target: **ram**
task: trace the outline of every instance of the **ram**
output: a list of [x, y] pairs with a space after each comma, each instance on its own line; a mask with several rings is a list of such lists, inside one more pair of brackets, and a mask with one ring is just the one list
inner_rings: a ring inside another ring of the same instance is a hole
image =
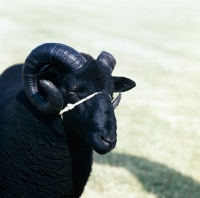
[[117, 98], [113, 101], [113, 93], [118, 92], [123, 92], [129, 90], [135, 86], [135, 82], [125, 77], [112, 77], [112, 72], [116, 63], [115, 58], [110, 54], [106, 52], [102, 52], [95, 61], [90, 55], [80, 53], [67, 45], [56, 43], [45, 43], [35, 48], [27, 57], [24, 64], [13, 66], [4, 71], [0, 78], [0, 191], [0, 197], [3, 198], [42, 198], [73, 198], [80, 197], [86, 184], [91, 171], [93, 150], [100, 154], [105, 154], [110, 151], [115, 147], [117, 139], [116, 130], [116, 121], [114, 109], [119, 103], [121, 97], [120, 93]]

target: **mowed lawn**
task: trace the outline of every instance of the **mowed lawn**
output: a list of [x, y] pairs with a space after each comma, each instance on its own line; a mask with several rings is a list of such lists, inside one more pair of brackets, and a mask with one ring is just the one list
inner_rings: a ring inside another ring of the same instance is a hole
[[117, 65], [112, 75], [126, 76], [136, 81], [137, 87], [129, 92], [123, 94], [122, 102], [116, 110], [116, 114], [118, 122], [118, 141], [115, 150], [108, 154], [101, 156], [95, 153], [93, 169], [88, 183], [83, 194], [82, 198], [168, 198], [200, 198], [200, 192], [200, 0], [163, 0], [157, 1], [143, 0], [139, 1], [133, 0], [103, 0], [99, 1], [85, 0], [50, 0], [46, 1], [6, 0], [1, 0], [0, 13], [0, 71], [13, 64], [23, 62], [32, 49], [45, 42], [58, 42], [67, 44], [79, 51], [88, 53], [96, 57], [104, 50], [113, 54], [117, 60]]

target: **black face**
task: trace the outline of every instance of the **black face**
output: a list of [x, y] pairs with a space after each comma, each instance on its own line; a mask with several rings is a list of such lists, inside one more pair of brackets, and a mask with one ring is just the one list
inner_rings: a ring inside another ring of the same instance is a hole
[[104, 154], [110, 151], [115, 147], [117, 139], [117, 132], [116, 119], [114, 113], [114, 109], [112, 103], [112, 97], [114, 92], [121, 92], [126, 91], [134, 87], [135, 83], [131, 80], [123, 77], [112, 77], [108, 69], [99, 62], [90, 57], [86, 56], [88, 62], [80, 69], [74, 72], [71, 71], [64, 75], [56, 71], [51, 70], [51, 76], [53, 76], [53, 79], [47, 79], [54, 83], [59, 89], [63, 96], [64, 100], [64, 107], [69, 103], [73, 104], [89, 96], [89, 95], [99, 92], [95, 96], [87, 100], [68, 111], [63, 114], [63, 122], [67, 128], [75, 132], [86, 141], [96, 152], [100, 154]]
[[92, 65], [91, 62], [83, 68], [78, 71], [72, 76], [70, 73], [65, 76], [63, 80], [63, 85], [65, 85], [61, 91], [63, 93], [65, 100], [64, 102], [66, 106], [69, 103], [73, 104], [80, 100], [85, 98], [91, 94], [99, 92], [95, 96], [80, 104], [73, 109], [63, 114], [63, 121], [67, 128], [74, 131], [85, 140], [86, 140], [93, 149], [98, 153], [103, 154], [108, 152], [115, 147], [117, 139], [116, 132], [116, 121], [113, 107], [111, 102], [111, 98], [113, 94], [114, 88], [114, 83], [111, 74], [107, 70], [107, 69], [97, 64], [93, 61]]

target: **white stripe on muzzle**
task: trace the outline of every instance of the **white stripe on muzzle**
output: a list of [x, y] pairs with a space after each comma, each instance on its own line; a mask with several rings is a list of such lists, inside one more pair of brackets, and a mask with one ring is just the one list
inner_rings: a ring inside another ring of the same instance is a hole
[[74, 104], [69, 104], [71, 103], [67, 104], [67, 105], [64, 109], [60, 111], [59, 115], [61, 115], [62, 120], [63, 118], [63, 113], [73, 109], [74, 107], [78, 105], [91, 98], [100, 93], [102, 92], [97, 92], [93, 94], [92, 94], [85, 98], [79, 101]]

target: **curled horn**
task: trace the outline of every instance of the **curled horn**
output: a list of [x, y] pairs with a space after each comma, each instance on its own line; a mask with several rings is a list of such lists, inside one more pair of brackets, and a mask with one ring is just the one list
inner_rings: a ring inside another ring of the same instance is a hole
[[109, 53], [105, 51], [102, 51], [100, 55], [98, 56], [97, 60], [99, 61], [105, 66], [109, 69], [109, 70], [111, 74], [116, 64], [116, 61], [114, 57]]
[[114, 109], [118, 106], [120, 102], [122, 97], [121, 93], [119, 93], [115, 100], [112, 101], [113, 107]]
[[37, 47], [30, 53], [26, 59], [23, 67], [22, 76], [25, 91], [32, 104], [38, 109], [43, 112], [48, 114], [55, 113], [59, 112], [63, 107], [63, 99], [62, 95], [58, 89], [54, 84], [47, 80], [40, 80], [39, 82], [42, 87], [46, 91], [47, 95], [46, 99], [41, 96], [38, 89], [38, 83], [37, 74], [40, 69], [44, 66], [48, 64], [52, 65], [62, 71], [76, 70], [82, 67], [86, 61], [84, 57], [78, 52], [69, 46], [57, 43], [46, 43]]

